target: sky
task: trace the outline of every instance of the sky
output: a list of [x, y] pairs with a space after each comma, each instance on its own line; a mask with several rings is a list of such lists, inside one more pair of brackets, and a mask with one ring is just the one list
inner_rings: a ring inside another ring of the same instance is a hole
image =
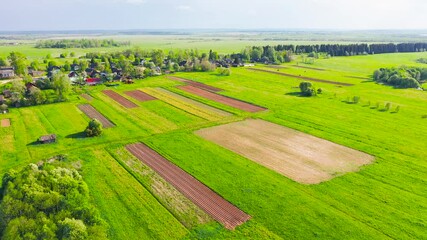
[[140, 30], [151, 29], [326, 29], [349, 30], [388, 29], [427, 29], [427, 0], [421, 0], [86, 0], [0, 0], [0, 31], [73, 30], [129, 30], [136, 29]]

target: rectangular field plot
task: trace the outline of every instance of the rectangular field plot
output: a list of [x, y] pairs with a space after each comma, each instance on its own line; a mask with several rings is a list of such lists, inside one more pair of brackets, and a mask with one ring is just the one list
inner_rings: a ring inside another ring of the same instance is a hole
[[92, 101], [93, 100], [92, 96], [91, 96], [88, 94], [81, 94], [82, 97], [89, 101]]
[[186, 79], [177, 77], [169, 76], [168, 78], [172, 80], [179, 81], [187, 84], [188, 85], [189, 85], [203, 89], [209, 91], [214, 92], [218, 92], [223, 90], [219, 88], [218, 88], [208, 85], [198, 82], [191, 80]]
[[327, 141], [298, 131], [262, 120], [251, 120], [228, 124], [196, 131], [196, 134], [202, 137], [226, 148], [300, 183], [307, 184], [315, 184], [329, 180], [344, 173], [357, 171], [362, 166], [371, 163], [374, 159], [374, 157], [365, 153]]
[[4, 128], [12, 126], [11, 125], [10, 119], [2, 119], [0, 123], [0, 127], [4, 127]]
[[147, 146], [141, 143], [127, 145], [126, 149], [159, 174], [163, 178], [170, 183], [179, 191], [207, 213], [213, 218], [229, 229], [233, 229], [250, 219], [250, 216], [245, 213], [224, 199], [202, 183], [169, 161]]
[[187, 112], [207, 120], [218, 120], [224, 117], [231, 116], [232, 114], [210, 106], [204, 104], [182, 96], [178, 94], [171, 92], [161, 88], [147, 88], [142, 90], [143, 91], [173, 106], [181, 109]]
[[261, 72], [274, 74], [288, 77], [300, 79], [310, 81], [319, 82], [328, 84], [332, 84], [342, 86], [353, 86], [354, 84], [340, 82], [328, 80], [325, 80], [311, 77], [307, 77], [296, 75], [280, 72], [267, 70], [258, 68], [248, 68], [248, 70], [256, 71]]
[[127, 95], [141, 102], [151, 101], [152, 100], [156, 100], [156, 98], [143, 92], [138, 90], [133, 90], [135, 91], [129, 91], [123, 92]]
[[78, 108], [90, 118], [92, 119], [94, 118], [100, 121], [102, 124], [104, 128], [110, 128], [116, 126], [104, 116], [100, 113], [93, 107], [89, 104], [83, 104], [78, 106]]
[[181, 87], [177, 87], [182, 90], [202, 97], [221, 103], [241, 110], [249, 112], [258, 112], [266, 110], [266, 108], [265, 108], [248, 103], [235, 99], [228, 97], [220, 95], [192, 86], [179, 86]]
[[123, 107], [128, 108], [135, 108], [139, 106], [137, 105], [119, 94], [111, 90], [103, 90], [102, 92], [106, 95], [114, 100], [123, 106]]

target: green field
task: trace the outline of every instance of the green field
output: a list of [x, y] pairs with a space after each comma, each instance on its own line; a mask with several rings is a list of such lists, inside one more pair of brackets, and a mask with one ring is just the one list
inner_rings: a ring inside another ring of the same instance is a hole
[[[109, 238], [114, 239], [180, 239], [184, 238], [235, 239], [427, 239], [427, 233], [427, 127], [427, 92], [411, 89], [396, 89], [373, 82], [371, 75], [377, 68], [403, 65], [424, 67], [415, 59], [427, 57], [427, 53], [410, 53], [344, 57], [317, 60], [314, 64], [305, 66], [326, 69], [321, 71], [293, 67], [296, 62], [284, 65], [287, 69], [269, 69], [262, 65], [256, 67], [268, 70], [321, 79], [354, 84], [350, 87], [314, 82], [315, 86], [323, 89], [323, 94], [309, 98], [298, 96], [300, 79], [233, 67], [231, 76], [219, 76], [215, 73], [179, 73], [175, 75], [224, 89], [221, 94], [268, 108], [268, 111], [252, 114], [184, 92], [176, 88], [180, 83], [161, 76], [138, 80], [133, 85], [121, 85], [112, 89], [137, 104], [138, 108], [126, 109], [102, 93], [106, 86], [88, 88], [93, 99], [89, 102], [76, 95], [66, 103], [15, 109], [0, 118], [10, 118], [13, 126], [0, 129], [0, 176], [12, 168], [18, 168], [58, 154], [67, 154], [70, 164], [81, 166], [81, 172], [90, 189], [92, 199], [109, 226]], [[317, 185], [303, 185], [193, 134], [194, 130], [241, 120], [248, 118], [259, 118], [298, 130], [375, 156], [375, 162], [362, 168], [359, 172], [346, 174]], [[180, 195], [169, 195], [155, 187], [160, 178], [143, 165], [139, 165], [124, 149], [124, 145], [140, 141], [144, 142], [245, 212], [253, 218], [232, 232], [202, 214], [196, 206], [186, 203], [188, 209], [182, 213], [168, 197]], [[116, 125], [98, 138], [82, 138], [82, 133], [89, 120], [76, 106], [82, 103], [89, 103]], [[138, 102], [123, 93], [134, 88], [161, 96], [160, 100]], [[34, 145], [39, 136], [50, 133], [58, 134], [58, 142], [51, 145]], [[159, 87], [204, 104], [196, 106], [158, 91]], [[226, 116], [205, 109], [205, 105], [233, 114]], [[358, 104], [347, 103], [355, 96], [361, 97]], [[391, 103], [391, 111], [384, 111], [385, 103]], [[399, 113], [393, 113], [397, 106], [401, 106]], [[0, 55], [10, 50], [1, 48]], [[33, 51], [35, 57], [44, 55]]]

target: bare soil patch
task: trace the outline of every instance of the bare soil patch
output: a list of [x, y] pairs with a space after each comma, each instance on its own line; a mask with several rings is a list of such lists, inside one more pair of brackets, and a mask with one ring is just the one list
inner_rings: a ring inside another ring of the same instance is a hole
[[148, 94], [138, 90], [133, 90], [135, 91], [129, 91], [123, 92], [127, 95], [141, 102], [149, 101], [158, 99]]
[[299, 76], [285, 73], [272, 71], [262, 69], [254, 68], [247, 68], [250, 70], [263, 72], [280, 75], [290, 77], [301, 79], [309, 81], [319, 82], [331, 84], [343, 86], [353, 86], [354, 84], [345, 83], [333, 81], [328, 80], [324, 80], [315, 78]]
[[218, 92], [223, 90], [219, 88], [218, 88], [208, 85], [202, 83], [187, 79], [177, 77], [169, 76], [168, 77], [169, 79], [186, 83], [188, 85], [189, 85], [202, 89], [213, 92]]
[[102, 92], [123, 106], [123, 107], [128, 108], [134, 108], [138, 107], [138, 105], [132, 102], [121, 95], [111, 90], [103, 90]]
[[350, 172], [358, 171], [361, 166], [368, 164], [374, 161], [374, 157], [365, 153], [319, 138], [282, 126], [262, 120], [255, 120], [252, 119], [243, 121], [200, 130], [195, 133], [202, 137], [226, 148], [279, 173], [297, 182], [305, 184], [317, 184], [331, 179], [337, 176]]
[[224, 104], [244, 111], [253, 112], [258, 112], [266, 110], [266, 108], [262, 107], [249, 103], [239, 100], [228, 97], [207, 91], [193, 86], [179, 86], [178, 88], [185, 91], [205, 98]]
[[83, 104], [78, 106], [78, 108], [90, 118], [92, 119], [94, 118], [100, 121], [102, 124], [104, 128], [110, 128], [116, 126], [104, 116], [100, 113], [92, 106], [89, 104]]
[[250, 219], [251, 217], [224, 199], [205, 185], [172, 163], [144, 144], [139, 143], [126, 146], [126, 149], [159, 174], [163, 178], [170, 183], [179, 191], [207, 213], [213, 218], [229, 229], [233, 229]]
[[328, 71], [325, 69], [317, 68], [305, 66], [297, 65], [291, 65], [294, 67], [298, 68], [307, 69], [319, 71]]
[[346, 77], [355, 79], [366, 80], [371, 80], [369, 78], [365, 77], [351, 76], [344, 76]]
[[88, 94], [81, 94], [82, 97], [89, 101], [93, 100], [92, 96], [91, 96]]
[[10, 119], [2, 119], [0, 125], [2, 126], [0, 127], [7, 128], [5, 127], [10, 127], [11, 125]]

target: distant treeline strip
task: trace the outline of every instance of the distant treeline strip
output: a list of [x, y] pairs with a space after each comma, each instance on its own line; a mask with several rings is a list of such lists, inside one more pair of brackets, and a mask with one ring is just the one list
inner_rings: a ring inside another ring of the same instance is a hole
[[387, 44], [345, 44], [347, 45], [339, 44], [332, 44], [310, 45], [278, 45], [273, 48], [277, 51], [291, 51], [297, 54], [317, 52], [320, 53], [326, 53], [332, 56], [348, 56], [352, 55], [375, 54], [389, 53], [418, 52], [422, 52], [427, 51], [427, 43], [401, 43], [397, 44], [393, 43]]
[[61, 40], [46, 40], [40, 41], [36, 44], [35, 48], [60, 48], [64, 49], [69, 48], [91, 48], [108, 47], [112, 47], [129, 46], [131, 42], [125, 41], [127, 42], [118, 42], [111, 39], [112, 40], [105, 39], [101, 40], [93, 39], [63, 39]]

